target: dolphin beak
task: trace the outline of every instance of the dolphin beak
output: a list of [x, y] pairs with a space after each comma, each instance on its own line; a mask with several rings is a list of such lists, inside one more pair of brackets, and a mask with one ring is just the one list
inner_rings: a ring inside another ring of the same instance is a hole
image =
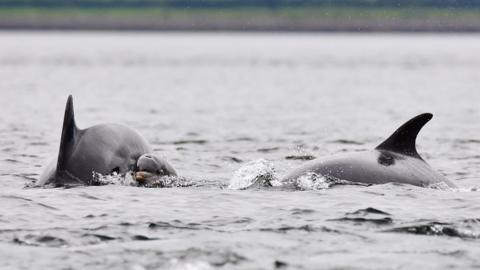
[[147, 179], [153, 176], [153, 174], [148, 172], [143, 171], [139, 171], [135, 173], [134, 177], [136, 181], [140, 183], [144, 183]]

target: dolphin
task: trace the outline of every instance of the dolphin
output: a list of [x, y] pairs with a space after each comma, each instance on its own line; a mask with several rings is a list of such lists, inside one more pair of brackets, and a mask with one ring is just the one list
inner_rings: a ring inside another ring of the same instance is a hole
[[432, 119], [433, 115], [429, 113], [425, 113], [417, 116], [408, 121], [395, 131], [392, 135], [373, 150], [356, 153], [339, 155], [310, 161], [286, 175], [283, 179], [284, 183], [290, 182], [294, 181], [303, 176], [314, 175], [322, 177], [332, 180], [340, 180], [354, 183], [369, 184], [400, 183], [409, 184], [422, 187], [433, 187], [437, 185], [446, 185], [454, 189], [456, 186], [441, 174], [432, 169], [422, 157], [418, 153], [416, 147], [416, 139], [418, 134], [421, 129], [428, 121]]
[[74, 114], [73, 99], [70, 94], [67, 100], [58, 156], [44, 171], [36, 185], [42, 186], [47, 184], [60, 185], [88, 185], [95, 184], [95, 174], [105, 175], [133, 173], [135, 179], [141, 184], [163, 176], [177, 176], [175, 169], [166, 161], [152, 153], [152, 148], [143, 137], [133, 130], [125, 126], [117, 124], [100, 124], [84, 129], [79, 129], [76, 125]]

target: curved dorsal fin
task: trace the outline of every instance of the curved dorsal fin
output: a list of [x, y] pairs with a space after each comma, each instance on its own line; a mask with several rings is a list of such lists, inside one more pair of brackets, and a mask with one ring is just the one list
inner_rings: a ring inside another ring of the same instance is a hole
[[386, 150], [399, 153], [421, 159], [416, 149], [416, 139], [418, 134], [421, 129], [428, 121], [432, 119], [433, 115], [430, 113], [425, 113], [417, 116], [411, 119], [404, 124], [399, 128], [387, 139], [374, 149], [381, 150]]
[[66, 105], [63, 125], [61, 138], [59, 151], [57, 163], [57, 171], [58, 171], [65, 167], [67, 161], [71, 151], [72, 147], [75, 143], [75, 139], [77, 132], [78, 134], [78, 129], [76, 125], [74, 116], [73, 99], [72, 95], [69, 95]]

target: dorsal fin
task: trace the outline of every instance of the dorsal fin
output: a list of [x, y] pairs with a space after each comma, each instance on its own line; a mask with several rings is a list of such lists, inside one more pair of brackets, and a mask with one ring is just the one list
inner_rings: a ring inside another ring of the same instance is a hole
[[421, 129], [428, 121], [432, 119], [433, 115], [430, 113], [425, 113], [417, 116], [411, 119], [404, 124], [394, 132], [391, 136], [378, 146], [374, 149], [381, 150], [386, 150], [399, 153], [421, 159], [416, 149], [416, 139], [418, 134]]
[[59, 151], [57, 163], [57, 172], [63, 168], [64, 168], [70, 154], [72, 146], [75, 144], [75, 138], [78, 132], [78, 129], [75, 122], [74, 114], [73, 99], [72, 95], [69, 95], [66, 105], [63, 124], [62, 132]]

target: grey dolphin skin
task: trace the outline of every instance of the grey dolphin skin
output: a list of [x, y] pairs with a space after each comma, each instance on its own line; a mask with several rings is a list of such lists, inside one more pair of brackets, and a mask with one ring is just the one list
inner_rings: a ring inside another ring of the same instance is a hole
[[153, 154], [151, 147], [142, 136], [130, 128], [117, 124], [99, 124], [86, 129], [77, 128], [74, 117], [73, 98], [69, 96], [66, 106], [58, 158], [48, 166], [38, 181], [37, 185], [53, 184], [58, 185], [88, 185], [94, 183], [94, 173], [105, 175], [116, 173], [121, 175], [131, 171], [139, 183], [161, 176], [177, 176], [176, 172], [170, 164]]
[[424, 187], [430, 187], [434, 185], [445, 184], [449, 187], [456, 187], [453, 183], [448, 180], [442, 175], [434, 170], [421, 158], [416, 149], [416, 138], [421, 128], [434, 116], [429, 113], [424, 113], [413, 118], [399, 128], [386, 140], [371, 151], [334, 156], [323, 159], [313, 160], [296, 169], [285, 177], [282, 181], [292, 181], [309, 174], [313, 174], [331, 179], [344, 180], [351, 182], [368, 184], [401, 183]]

